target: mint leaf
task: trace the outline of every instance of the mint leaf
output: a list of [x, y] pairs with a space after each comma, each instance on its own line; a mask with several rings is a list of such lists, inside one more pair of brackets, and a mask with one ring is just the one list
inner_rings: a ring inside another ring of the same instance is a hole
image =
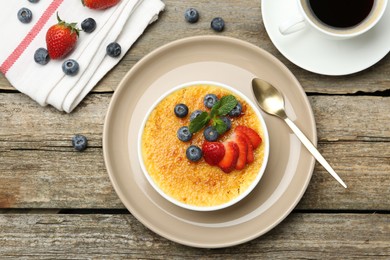
[[213, 125], [217, 131], [220, 135], [226, 132], [227, 130], [227, 126], [223, 121], [222, 119], [218, 118], [214, 118], [213, 121]]
[[227, 131], [227, 127], [225, 123], [217, 116], [223, 116], [229, 113], [237, 104], [237, 99], [232, 95], [228, 95], [222, 97], [219, 101], [215, 103], [210, 112], [211, 113], [203, 112], [193, 120], [190, 122], [189, 129], [190, 132], [193, 133], [197, 132], [207, 125], [212, 118], [212, 124], [216, 129], [219, 134], [222, 134]]
[[193, 120], [190, 123], [189, 127], [189, 131], [192, 133], [198, 132], [200, 130], [209, 122], [210, 118], [209, 114], [207, 112], [203, 112]]
[[220, 108], [221, 104], [221, 100], [218, 100], [213, 106], [210, 112], [210, 118], [214, 118], [217, 114], [218, 116], [218, 109]]
[[[220, 104], [217, 110], [216, 114], [220, 116], [223, 116], [229, 113], [237, 104], [237, 99], [232, 95], [228, 95], [223, 97], [219, 100]], [[214, 107], [213, 108], [214, 110]]]

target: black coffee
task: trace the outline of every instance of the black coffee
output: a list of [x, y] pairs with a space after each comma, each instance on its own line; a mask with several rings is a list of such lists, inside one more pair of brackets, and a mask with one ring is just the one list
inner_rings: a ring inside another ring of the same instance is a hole
[[374, 3], [374, 0], [308, 0], [310, 6], [312, 11], [319, 20], [328, 25], [334, 27], [342, 28], [351, 27], [355, 26], [364, 20], [370, 13]]

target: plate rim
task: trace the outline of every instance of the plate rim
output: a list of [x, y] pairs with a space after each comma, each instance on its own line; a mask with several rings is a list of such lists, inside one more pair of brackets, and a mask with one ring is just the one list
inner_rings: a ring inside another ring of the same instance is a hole
[[162, 237], [183, 245], [201, 248], [219, 248], [228, 247], [244, 243], [263, 235], [276, 226], [287, 217], [299, 202], [307, 189], [314, 170], [315, 163], [315, 159], [311, 158], [309, 162], [310, 167], [307, 169], [309, 173], [299, 191], [299, 195], [295, 198], [294, 203], [291, 203], [289, 207], [284, 210], [284, 214], [281, 214], [274, 223], [267, 228], [258, 232], [255, 232], [250, 236], [232, 241], [228, 243], [224, 242], [209, 244], [203, 244], [179, 239], [173, 235], [165, 233], [154, 224], [151, 223], [140, 216], [133, 206], [123, 199], [124, 195], [121, 189], [114, 178], [112, 171], [113, 167], [109, 158], [108, 149], [109, 123], [112, 117], [116, 103], [122, 92], [127, 81], [142, 68], [143, 64], [146, 63], [163, 52], [176, 46], [191, 43], [198, 41], [216, 41], [229, 42], [238, 45], [242, 47], [251, 49], [256, 52], [259, 52], [277, 64], [283, 72], [288, 74], [299, 86], [298, 90], [305, 100], [305, 105], [309, 107], [308, 115], [313, 123], [310, 127], [313, 134], [311, 141], [315, 144], [317, 143], [317, 133], [315, 120], [313, 112], [307, 96], [302, 87], [294, 75], [283, 63], [270, 53], [259, 47], [251, 43], [236, 38], [225, 36], [204, 35], [188, 37], [173, 41], [159, 47], [147, 54], [136, 63], [126, 74], [120, 82], [113, 95], [109, 104], [104, 122], [103, 131], [103, 153], [104, 161], [108, 175], [112, 185], [120, 200], [134, 217], [146, 227]]

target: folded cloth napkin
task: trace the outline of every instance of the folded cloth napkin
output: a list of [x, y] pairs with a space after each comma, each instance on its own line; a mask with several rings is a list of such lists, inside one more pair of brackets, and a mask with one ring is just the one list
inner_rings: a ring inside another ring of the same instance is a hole
[[[155, 21], [165, 6], [161, 0], [122, 0], [116, 5], [104, 10], [92, 10], [82, 5], [80, 0], [42, 0], [33, 4], [26, 0], [22, 1], [0, 1], [0, 31], [1, 35], [0, 60], [0, 70], [14, 87], [21, 92], [26, 94], [43, 106], [49, 104], [62, 111], [71, 112], [82, 100], [104, 75], [115, 66], [149, 24]], [[90, 17], [96, 21], [97, 25], [96, 30], [89, 34], [81, 31], [75, 49], [66, 57], [76, 60], [81, 67], [76, 76], [66, 76], [62, 70], [62, 64], [64, 60], [52, 60], [46, 65], [37, 64], [34, 60], [34, 52], [41, 47], [46, 48], [45, 36], [49, 27], [57, 23], [57, 12], [61, 19], [69, 23], [78, 22], [78, 28], [83, 20]], [[17, 17], [17, 13], [22, 6], [32, 10], [33, 16], [32, 21], [27, 24], [21, 23]], [[106, 55], [106, 46], [112, 42], [118, 42], [122, 48], [121, 56], [115, 58]]]

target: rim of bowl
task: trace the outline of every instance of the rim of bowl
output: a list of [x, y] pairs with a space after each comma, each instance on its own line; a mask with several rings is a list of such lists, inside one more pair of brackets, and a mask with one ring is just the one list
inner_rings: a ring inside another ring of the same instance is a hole
[[[264, 173], [268, 162], [269, 152], [269, 133], [264, 119], [258, 107], [245, 95], [238, 90], [228, 85], [219, 82], [211, 81], [193, 81], [181, 84], [180, 84], [166, 92], [159, 98], [157, 99], [149, 109], [141, 125], [138, 135], [137, 145], [139, 162], [143, 173], [149, 183], [154, 189], [158, 193], [164, 198], [170, 202], [182, 208], [197, 211], [214, 211], [229, 207], [237, 203], [247, 196], [258, 184]], [[161, 101], [171, 94], [180, 89], [196, 85], [209, 85], [224, 88], [239, 96], [242, 99], [254, 110], [260, 122], [262, 128], [265, 141], [263, 139], [264, 147], [264, 153], [263, 162], [257, 175], [255, 180], [251, 184], [243, 193], [231, 200], [225, 203], [213, 206], [197, 206], [183, 203], [168, 195], [157, 185], [149, 174], [145, 166], [142, 154], [142, 136], [145, 125], [152, 112]]]

